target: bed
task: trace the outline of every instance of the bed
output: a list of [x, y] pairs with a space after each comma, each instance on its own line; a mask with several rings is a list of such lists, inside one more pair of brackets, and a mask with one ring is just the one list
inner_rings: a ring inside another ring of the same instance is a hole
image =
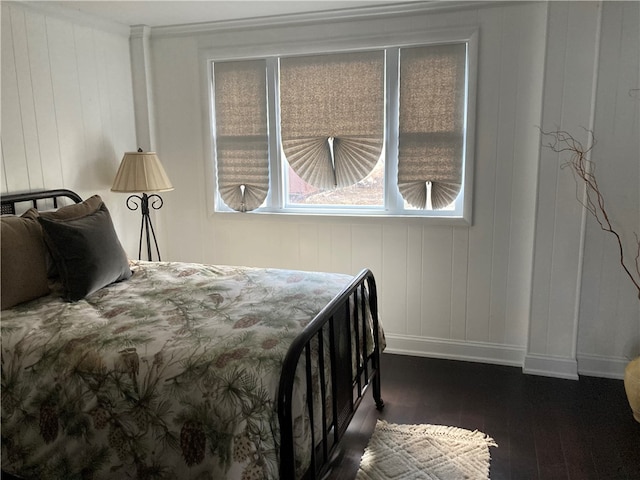
[[127, 259], [115, 233], [108, 210], [98, 195], [83, 200], [68, 189], [2, 196], [2, 478], [87, 478], [276, 479], [321, 478], [329, 472], [340, 441], [365, 393], [371, 388], [378, 409], [384, 408], [380, 388], [380, 353], [384, 346], [384, 335], [378, 320], [376, 286], [372, 273], [366, 269], [356, 275], [192, 263], [131, 261]]

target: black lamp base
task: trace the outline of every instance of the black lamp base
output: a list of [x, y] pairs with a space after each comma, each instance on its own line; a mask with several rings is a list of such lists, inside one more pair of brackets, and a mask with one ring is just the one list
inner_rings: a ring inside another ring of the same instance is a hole
[[158, 261], [161, 261], [161, 258], [155, 233], [149, 213], [149, 208], [156, 210], [161, 208], [163, 204], [162, 198], [156, 194], [148, 195], [144, 193], [140, 196], [135, 194], [128, 197], [126, 203], [127, 207], [131, 210], [141, 209], [142, 218], [141, 221], [138, 258], [142, 260], [141, 252], [142, 254], [143, 236], [145, 239], [147, 254], [147, 260], [152, 261], [152, 245], [151, 240], [153, 240]]

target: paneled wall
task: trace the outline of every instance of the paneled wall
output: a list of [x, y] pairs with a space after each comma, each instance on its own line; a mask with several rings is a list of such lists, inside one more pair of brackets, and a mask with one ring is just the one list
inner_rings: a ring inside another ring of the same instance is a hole
[[[546, 37], [547, 4], [527, 4], [416, 12], [403, 15], [376, 16], [361, 20], [279, 25], [275, 27], [228, 29], [215, 32], [190, 33], [176, 29], [152, 29], [150, 45], [158, 146], [176, 189], [165, 201], [166, 220], [173, 225], [166, 241], [171, 258], [208, 262], [338, 271], [353, 273], [366, 266], [373, 270], [379, 284], [381, 312], [391, 351], [521, 365], [526, 351], [529, 322], [538, 163], [540, 153], [538, 128], [541, 116]], [[232, 45], [245, 52], [251, 43], [276, 44], [302, 37], [337, 43], [341, 37], [375, 33], [388, 36], [390, 42], [398, 34], [468, 26], [480, 28], [473, 227], [449, 226], [423, 219], [372, 219], [212, 213], [211, 156], [205, 60], [216, 48]]]
[[[604, 2], [603, 6], [596, 97], [593, 128], [596, 142], [591, 156], [613, 225], [622, 236], [627, 264], [632, 271], [637, 250], [635, 233], [640, 234], [640, 2]], [[578, 342], [578, 364], [598, 375], [606, 376], [621, 369], [631, 357], [640, 353], [640, 301], [631, 281], [622, 271], [619, 261], [619, 252], [615, 238], [601, 230], [599, 226], [591, 217], [587, 217], [584, 255], [579, 309]]]
[[[626, 358], [640, 347], [640, 313], [634, 290], [617, 265], [615, 244], [580, 207], [571, 173], [561, 168], [562, 158], [541, 147], [539, 128], [564, 128], [585, 139], [583, 127], [593, 129], [598, 143], [591, 154], [615, 224], [620, 226], [627, 249], [633, 248], [633, 232], [640, 232], [639, 47], [640, 5], [636, 2], [483, 2], [452, 9], [449, 4], [403, 13], [315, 21], [312, 16], [260, 26], [241, 22], [221, 27], [131, 29], [132, 68], [128, 30], [39, 5], [38, 9], [2, 1], [2, 192], [64, 186], [86, 195], [96, 192], [105, 196], [126, 249], [133, 257], [137, 252], [138, 215], [124, 208], [124, 196], [108, 192], [122, 153], [140, 144], [157, 150], [176, 189], [163, 195], [165, 203], [157, 218], [163, 259], [335, 271], [354, 273], [365, 266], [374, 270], [379, 286], [381, 314], [391, 351], [516, 365], [534, 373], [575, 378], [577, 373], [620, 377]], [[344, 218], [212, 213], [212, 167], [206, 58], [219, 46], [234, 45], [248, 53], [251, 43], [275, 44], [308, 37], [339, 46], [341, 38], [374, 32], [392, 39], [399, 33], [478, 26], [479, 38], [473, 226], [453, 226], [422, 219]]]
[[[531, 318], [525, 370], [531, 372], [552, 370], [559, 376], [570, 376], [576, 373], [620, 377], [629, 358], [640, 353], [640, 303], [632, 283], [622, 272], [615, 237], [601, 231], [597, 223], [579, 204], [584, 201], [584, 188], [577, 188], [569, 169], [558, 169], [570, 157], [543, 149], [540, 159]], [[639, 86], [640, 54], [640, 5], [636, 2], [553, 2], [549, 6], [542, 125], [544, 129], [561, 129], [570, 132], [587, 147], [591, 142], [587, 130], [592, 130], [596, 143], [589, 156], [614, 226], [622, 235], [628, 266], [635, 272], [634, 260], [637, 250], [634, 232], [640, 232], [640, 143], [639, 134], [640, 100], [636, 93]]]
[[135, 150], [136, 144], [129, 46], [129, 29], [102, 24], [85, 17], [71, 17], [46, 9], [33, 9], [18, 3], [2, 1], [2, 114], [2, 156], [0, 192], [14, 192], [56, 188], [70, 188], [85, 198], [95, 193], [102, 195], [114, 218], [122, 240], [130, 254], [137, 254], [136, 228], [132, 222], [139, 218], [125, 208], [123, 195], [112, 194], [109, 190], [124, 151]]
[[[576, 332], [578, 321], [578, 304], [576, 296], [579, 291], [584, 231], [584, 220], [582, 207], [576, 197], [581, 195], [569, 170], [563, 170], [559, 167], [569, 159], [545, 147], [541, 152], [538, 185], [531, 314], [525, 370], [533, 373], [554, 370], [560, 376], [577, 376], [576, 345]], [[586, 135], [585, 128], [589, 129], [593, 123], [594, 84], [597, 61], [600, 6], [597, 2], [585, 3], [556, 2], [549, 5], [548, 16], [543, 105], [541, 128], [546, 131], [561, 130], [573, 133], [579, 140], [585, 141]], [[541, 137], [541, 143], [549, 142], [548, 137]]]
[[[608, 146], [592, 153], [619, 156], [616, 167], [623, 207], [623, 223], [632, 231], [638, 219], [638, 162], [637, 127], [637, 108], [622, 88], [637, 82], [637, 2], [577, 2], [499, 3], [453, 10], [441, 7], [407, 15], [372, 17], [365, 20], [281, 25], [257, 28], [241, 24], [212, 32], [207, 30], [153, 29], [150, 35], [158, 144], [177, 186], [165, 218], [175, 229], [168, 233], [168, 247], [173, 258], [212, 262], [355, 272], [365, 266], [372, 268], [380, 285], [381, 312], [391, 351], [519, 365], [527, 372], [570, 378], [579, 373], [621, 377], [625, 358], [637, 344], [638, 306], [617, 268], [608, 258], [615, 255], [576, 201], [575, 183], [569, 172], [561, 168], [563, 158], [542, 147], [539, 128], [564, 128], [583, 138], [584, 128], [619, 127], [603, 136]], [[358, 219], [212, 214], [211, 152], [205, 60], [217, 46], [235, 45], [247, 53], [252, 42], [275, 43], [313, 37], [339, 43], [339, 38], [365, 31], [384, 32], [392, 42], [394, 33], [467, 26], [480, 27], [480, 38], [476, 130], [473, 227], [455, 227], [414, 219]], [[610, 103], [613, 85], [618, 93], [619, 109]]]

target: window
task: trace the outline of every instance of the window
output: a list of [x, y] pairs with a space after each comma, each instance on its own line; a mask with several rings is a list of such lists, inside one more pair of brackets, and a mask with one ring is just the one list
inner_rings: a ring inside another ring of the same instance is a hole
[[243, 212], [256, 209], [264, 203], [269, 189], [269, 167], [267, 119], [265, 62], [261, 60], [220, 63], [215, 64], [215, 104], [217, 132], [216, 139], [217, 148], [218, 190], [222, 201], [231, 209]]
[[400, 103], [399, 112], [398, 187], [403, 198], [407, 204], [419, 209], [449, 209], [461, 192], [462, 183], [465, 71], [465, 44], [448, 45], [400, 49]]
[[249, 59], [212, 61], [214, 146], [217, 183], [216, 211], [269, 212], [320, 214], [431, 216], [469, 219], [470, 211], [470, 78], [469, 39], [444, 43], [381, 48], [357, 51], [271, 56]]

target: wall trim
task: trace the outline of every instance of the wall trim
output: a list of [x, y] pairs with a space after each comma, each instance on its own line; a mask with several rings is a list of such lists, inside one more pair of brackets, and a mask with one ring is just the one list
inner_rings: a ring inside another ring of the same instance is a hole
[[473, 342], [393, 334], [386, 333], [387, 347], [385, 352], [400, 354], [456, 360], [522, 367], [525, 351], [524, 347], [503, 345], [481, 342]]
[[154, 112], [153, 89], [150, 46], [149, 45], [150, 28], [145, 25], [131, 26], [131, 32], [129, 40], [132, 82], [133, 87], [137, 145], [147, 151], [155, 151], [156, 147], [154, 121], [155, 116]]
[[385, 352], [399, 354], [428, 357], [522, 367], [523, 373], [528, 374], [558, 378], [577, 380], [580, 375], [614, 379], [624, 379], [624, 370], [630, 359], [620, 357], [607, 357], [596, 355], [578, 355], [577, 360], [569, 358], [531, 354], [525, 355], [525, 347], [510, 346], [481, 342], [470, 342], [393, 334], [386, 334], [387, 346]]
[[527, 354], [524, 360], [523, 373], [544, 376], [574, 380], [578, 380], [578, 364], [576, 359], [564, 357], [535, 354]]
[[578, 355], [577, 364], [578, 362], [578, 373], [581, 375], [615, 379], [623, 379], [625, 368], [630, 359], [619, 357], [607, 357], [596, 355], [583, 354], [585, 355]]
[[235, 20], [228, 20], [190, 24], [161, 26], [152, 28], [152, 37], [183, 36], [245, 30], [284, 26], [301, 26], [321, 23], [329, 21], [340, 22], [381, 18], [387, 19], [393, 16], [408, 16], [428, 12], [456, 11], [471, 8], [491, 7], [506, 3], [494, 0], [454, 0], [445, 2], [437, 1], [411, 2], [386, 5], [381, 5], [307, 13], [302, 13]]

